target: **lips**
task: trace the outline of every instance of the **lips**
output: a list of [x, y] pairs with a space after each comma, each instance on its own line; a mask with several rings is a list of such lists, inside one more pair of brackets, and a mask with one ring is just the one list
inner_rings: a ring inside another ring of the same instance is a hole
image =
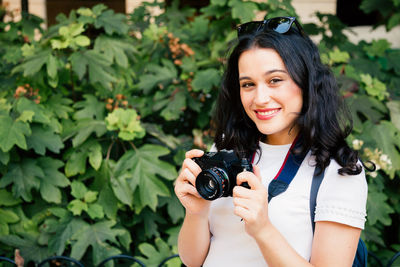
[[274, 109], [259, 109], [255, 110], [256, 116], [258, 119], [262, 120], [266, 120], [270, 119], [274, 117], [280, 112], [281, 108], [276, 108]]

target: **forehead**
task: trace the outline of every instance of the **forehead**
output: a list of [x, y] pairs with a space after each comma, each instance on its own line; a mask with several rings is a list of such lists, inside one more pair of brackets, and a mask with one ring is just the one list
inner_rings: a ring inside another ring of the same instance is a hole
[[284, 63], [282, 59], [278, 53], [274, 49], [268, 48], [253, 48], [246, 51], [241, 54], [239, 58], [238, 63], [239, 75], [246, 74], [246, 75], [259, 73], [264, 73], [273, 70], [282, 70], [287, 71]]

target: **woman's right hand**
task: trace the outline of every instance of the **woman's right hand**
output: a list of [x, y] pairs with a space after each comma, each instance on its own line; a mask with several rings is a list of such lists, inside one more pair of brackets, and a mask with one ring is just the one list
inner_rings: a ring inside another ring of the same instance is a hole
[[202, 198], [197, 191], [195, 184], [196, 179], [199, 173], [202, 171], [198, 164], [197, 164], [191, 159], [195, 157], [200, 157], [205, 153], [201, 150], [195, 149], [186, 152], [186, 157], [184, 161], [179, 175], [176, 181], [175, 186], [175, 193], [178, 198], [186, 210], [186, 213], [195, 215], [208, 216], [208, 213], [211, 202]]

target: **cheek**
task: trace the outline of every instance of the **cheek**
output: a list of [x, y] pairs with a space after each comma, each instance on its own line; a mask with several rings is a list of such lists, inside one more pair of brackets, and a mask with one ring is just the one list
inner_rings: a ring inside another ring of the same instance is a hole
[[251, 98], [250, 94], [247, 92], [248, 93], [241, 91], [240, 92], [240, 97], [243, 108], [246, 110], [247, 113], [247, 110], [251, 104], [252, 101]]
[[301, 111], [303, 103], [303, 99], [302, 92], [300, 88], [297, 87], [292, 89], [286, 96], [286, 99], [290, 100], [287, 102], [292, 111], [299, 112]]

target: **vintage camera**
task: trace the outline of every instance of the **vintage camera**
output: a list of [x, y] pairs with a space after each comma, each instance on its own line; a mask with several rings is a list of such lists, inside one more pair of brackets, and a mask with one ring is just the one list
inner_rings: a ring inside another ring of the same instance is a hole
[[[220, 152], [213, 152], [205, 153], [202, 157], [192, 158], [200, 167], [203, 171], [196, 177], [196, 188], [201, 197], [207, 200], [213, 200], [222, 197], [232, 196], [233, 187], [236, 186], [236, 178], [239, 173], [245, 171], [253, 171], [252, 165], [246, 157], [238, 157], [234, 151], [221, 150]], [[243, 183], [240, 185], [250, 189], [247, 183]]]

